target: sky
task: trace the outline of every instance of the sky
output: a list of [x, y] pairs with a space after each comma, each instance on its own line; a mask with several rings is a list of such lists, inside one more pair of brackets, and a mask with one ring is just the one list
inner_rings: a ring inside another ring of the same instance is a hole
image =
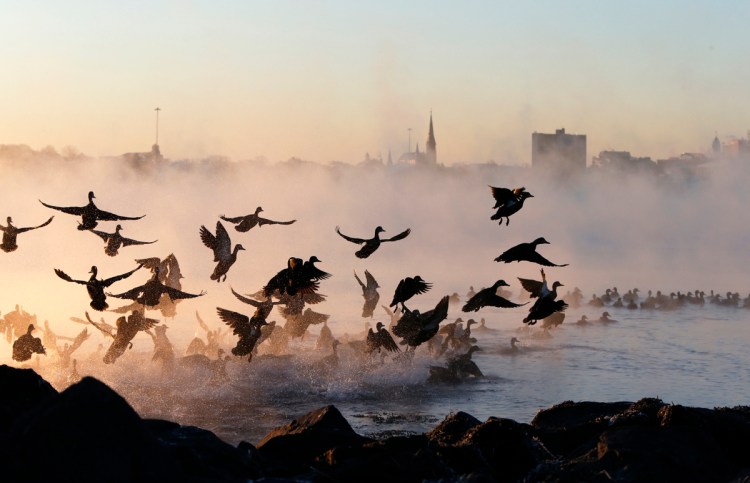
[[716, 133], [722, 139], [747, 136], [750, 125], [750, 65], [747, 61], [749, 3], [740, 1], [523, 2], [519, 1], [262, 1], [26, 1], [4, 0], [0, 5], [0, 57], [4, 63], [0, 80], [0, 144], [26, 144], [35, 149], [72, 146], [93, 157], [149, 150], [156, 137], [155, 107], [160, 107], [159, 143], [166, 158], [183, 160], [222, 155], [234, 160], [265, 158], [273, 162], [296, 157], [313, 161], [358, 163], [366, 154], [397, 157], [418, 143], [423, 150], [431, 111], [434, 119], [438, 161], [447, 164], [495, 161], [502, 164], [530, 164], [531, 133], [559, 130], [588, 135], [588, 157], [610, 148], [657, 159], [687, 152], [707, 152]]

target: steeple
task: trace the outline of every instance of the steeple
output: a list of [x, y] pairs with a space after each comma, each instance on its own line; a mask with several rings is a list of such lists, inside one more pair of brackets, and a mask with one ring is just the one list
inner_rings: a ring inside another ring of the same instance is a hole
[[426, 144], [426, 160], [428, 164], [436, 164], [436, 143], [435, 139], [433, 126], [432, 111], [430, 113], [429, 129], [428, 138]]
[[720, 142], [718, 138], [718, 133], [716, 133], [712, 145], [712, 150], [714, 154], [718, 154], [721, 150], [721, 146]]

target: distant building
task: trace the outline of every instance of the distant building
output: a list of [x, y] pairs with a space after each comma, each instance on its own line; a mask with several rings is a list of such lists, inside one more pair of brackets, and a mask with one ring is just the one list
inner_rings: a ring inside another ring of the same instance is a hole
[[586, 167], [586, 135], [576, 135], [566, 134], [564, 128], [556, 130], [555, 134], [548, 134], [533, 132], [532, 137], [532, 168], [564, 175], [572, 175], [582, 173]]
[[432, 166], [437, 165], [436, 146], [433, 125], [432, 112], [430, 116], [428, 136], [426, 144], [426, 151], [420, 152], [418, 142], [416, 145], [416, 151], [404, 153], [399, 157], [398, 162], [402, 164], [408, 164], [422, 166]]
[[599, 168], [622, 173], [657, 173], [657, 163], [653, 161], [650, 157], [633, 157], [629, 151], [603, 151], [592, 158], [592, 167]]
[[162, 155], [158, 144], [153, 144], [150, 152], [140, 152], [126, 153], [121, 156], [124, 160], [133, 163], [159, 162], [164, 160]]

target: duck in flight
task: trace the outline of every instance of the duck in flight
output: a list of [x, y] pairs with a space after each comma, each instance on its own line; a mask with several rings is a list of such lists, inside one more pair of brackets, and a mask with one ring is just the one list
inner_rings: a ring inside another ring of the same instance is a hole
[[529, 198], [534, 196], [523, 187], [512, 189], [489, 186], [496, 203], [493, 208], [497, 210], [495, 214], [491, 216], [491, 220], [500, 220], [498, 225], [502, 226], [504, 217], [506, 220], [506, 226], [509, 225], [509, 217], [517, 212], [523, 207], [524, 201]]
[[377, 322], [375, 332], [371, 327], [369, 330], [366, 339], [366, 351], [369, 355], [376, 351], [379, 353], [383, 350], [391, 352], [400, 352], [399, 348], [382, 322]]
[[507, 250], [496, 258], [494, 260], [497, 262], [505, 262], [505, 263], [525, 261], [536, 263], [540, 265], [554, 267], [563, 267], [569, 264], [563, 264], [559, 265], [551, 262], [545, 258], [536, 251], [537, 246], [541, 244], [550, 244], [542, 236], [529, 243], [522, 243]]
[[95, 196], [93, 191], [90, 191], [88, 195], [89, 203], [81, 207], [63, 207], [50, 205], [39, 200], [44, 206], [60, 211], [64, 213], [82, 217], [82, 221], [78, 225], [78, 230], [90, 230], [94, 228], [98, 225], [98, 221], [109, 221], [132, 220], [137, 220], [142, 218], [146, 215], [135, 217], [129, 217], [118, 215], [98, 209], [93, 200]]
[[231, 241], [228, 233], [220, 221], [217, 221], [216, 228], [216, 235], [212, 234], [204, 225], [200, 226], [200, 237], [205, 246], [211, 249], [214, 254], [214, 261], [218, 263], [209, 279], [218, 281], [216, 282], [226, 281], [227, 273], [231, 266], [235, 263], [237, 256], [239, 250], [245, 250], [241, 244], [236, 244], [232, 250]]
[[385, 238], [381, 239], [379, 236], [380, 233], [386, 231], [380, 226], [376, 227], [373, 238], [366, 239], [351, 237], [341, 233], [340, 229], [337, 225], [336, 231], [341, 237], [350, 242], [363, 245], [355, 254], [359, 258], [363, 259], [369, 257], [372, 253], [376, 251], [382, 242], [397, 241], [406, 238], [412, 230], [408, 229], [390, 238]]
[[421, 294], [425, 293], [431, 289], [432, 284], [424, 281], [419, 275], [412, 277], [407, 277], [399, 282], [395, 291], [390, 307], [398, 306], [397, 304], [401, 303], [403, 311], [407, 310], [404, 304], [405, 302], [415, 295]]
[[33, 227], [27, 227], [19, 228], [14, 226], [12, 218], [8, 215], [7, 220], [7, 226], [0, 225], [0, 230], [3, 231], [2, 241], [0, 248], [7, 253], [15, 251], [18, 248], [17, 243], [17, 238], [18, 234], [46, 226], [50, 224], [54, 217], [51, 217], [45, 222], [40, 225]]
[[234, 217], [227, 217], [224, 215], [220, 215], [220, 218], [225, 221], [235, 224], [235, 229], [240, 232], [246, 232], [257, 226], [259, 227], [270, 224], [287, 225], [293, 224], [297, 220], [285, 221], [275, 221], [260, 217], [258, 214], [264, 210], [260, 206], [256, 208], [255, 213], [244, 216]]
[[87, 280], [76, 280], [72, 278], [60, 269], [54, 269], [55, 273], [62, 279], [66, 281], [85, 285], [89, 296], [91, 300], [90, 305], [94, 310], [101, 311], [105, 310], [109, 307], [106, 301], [106, 297], [104, 289], [116, 282], [125, 279], [141, 268], [142, 264], [128, 272], [105, 279], [97, 279], [98, 270], [96, 266], [92, 266], [90, 271], [91, 277]]
[[117, 298], [134, 300], [140, 304], [150, 307], [155, 307], [159, 305], [162, 294], [166, 294], [172, 301], [181, 299], [198, 297], [204, 295], [205, 291], [198, 294], [190, 294], [163, 284], [159, 279], [160, 267], [155, 267], [151, 278], [144, 284], [122, 293], [118, 294], [107, 294]]
[[408, 311], [403, 314], [398, 323], [393, 326], [393, 334], [403, 339], [401, 345], [405, 344], [411, 347], [412, 351], [419, 345], [432, 339], [439, 331], [439, 324], [448, 317], [449, 296], [445, 295], [438, 303], [435, 308], [424, 313], [420, 313], [418, 310]]
[[373, 317], [374, 311], [380, 298], [380, 296], [377, 290], [380, 286], [369, 271], [365, 270], [366, 285], [358, 276], [355, 269], [354, 275], [362, 290], [365, 301], [363, 306], [362, 315], [363, 318], [369, 317]]
[[113, 257], [118, 254], [118, 250], [122, 247], [136, 245], [142, 245], [155, 243], [157, 240], [147, 242], [130, 239], [122, 236], [120, 233], [123, 227], [119, 224], [115, 227], [115, 232], [109, 233], [98, 230], [89, 230], [93, 233], [100, 237], [105, 243], [104, 251], [109, 256]]
[[222, 321], [223, 321], [233, 329], [233, 333], [239, 337], [237, 344], [231, 351], [235, 356], [241, 357], [248, 356], [248, 362], [252, 361], [252, 353], [255, 346], [261, 336], [261, 327], [268, 324], [265, 318], [257, 317], [257, 313], [251, 318], [246, 315], [219, 307], [217, 307], [217, 312]]
[[483, 289], [478, 292], [470, 299], [466, 302], [462, 309], [463, 312], [477, 311], [486, 306], [491, 306], [503, 308], [513, 308], [522, 306], [527, 304], [517, 304], [510, 301], [501, 296], [497, 295], [497, 290], [503, 286], [510, 286], [502, 279], [496, 281], [491, 287]]
[[116, 321], [116, 331], [110, 335], [114, 338], [103, 358], [103, 362], [106, 364], [114, 363], [127, 349], [132, 348], [132, 341], [139, 331], [146, 331], [152, 328], [160, 322], [156, 319], [146, 318], [140, 310], [133, 310], [130, 316], [120, 316]]

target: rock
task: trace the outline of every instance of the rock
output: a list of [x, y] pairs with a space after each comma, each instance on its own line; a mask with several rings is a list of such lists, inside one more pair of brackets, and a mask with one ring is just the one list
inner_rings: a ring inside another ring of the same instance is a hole
[[304, 467], [317, 457], [336, 447], [361, 445], [372, 440], [357, 434], [335, 406], [330, 405], [308, 413], [286, 425], [273, 430], [261, 440], [257, 447], [261, 455], [269, 460], [283, 463], [286, 472], [296, 465]]
[[472, 428], [481, 424], [480, 421], [467, 413], [460, 411], [456, 413], [451, 413], [440, 423], [434, 429], [427, 433], [427, 437], [434, 442], [443, 445], [449, 445], [454, 444], [464, 437], [467, 431]]
[[32, 369], [19, 369], [4, 365], [0, 365], [0, 386], [2, 390], [0, 394], [0, 432], [7, 431], [13, 421], [56, 396], [58, 392], [46, 381]]
[[603, 403], [599, 402], [578, 402], [566, 401], [550, 408], [538, 412], [531, 422], [539, 438], [548, 449], [558, 455], [570, 458], [580, 456], [595, 448], [600, 434], [608, 426], [610, 418], [628, 409], [633, 403], [627, 402]]

